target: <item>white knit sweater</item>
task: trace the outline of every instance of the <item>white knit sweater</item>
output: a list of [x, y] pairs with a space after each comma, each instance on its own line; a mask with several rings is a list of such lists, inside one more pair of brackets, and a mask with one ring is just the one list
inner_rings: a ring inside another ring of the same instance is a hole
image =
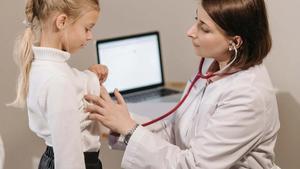
[[86, 119], [88, 114], [83, 111], [86, 102], [83, 98], [86, 93], [100, 95], [100, 87], [98, 79], [96, 75], [88, 70], [83, 72], [70, 67], [66, 62], [70, 57], [69, 53], [59, 50], [51, 48], [37, 47], [33, 47], [34, 54], [34, 58], [30, 72], [29, 87], [29, 91], [27, 99], [27, 103], [30, 129], [38, 136], [45, 140], [46, 145], [53, 147], [55, 159], [55, 169], [85, 169], [84, 158], [83, 152], [88, 151], [97, 151], [100, 149], [99, 134], [99, 124]]

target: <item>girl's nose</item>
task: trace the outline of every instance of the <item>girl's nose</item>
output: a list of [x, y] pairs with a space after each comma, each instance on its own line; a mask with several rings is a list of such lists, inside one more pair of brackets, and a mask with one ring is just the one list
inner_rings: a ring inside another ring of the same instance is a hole
[[92, 32], [88, 32], [87, 35], [87, 40], [92, 40], [93, 38]]

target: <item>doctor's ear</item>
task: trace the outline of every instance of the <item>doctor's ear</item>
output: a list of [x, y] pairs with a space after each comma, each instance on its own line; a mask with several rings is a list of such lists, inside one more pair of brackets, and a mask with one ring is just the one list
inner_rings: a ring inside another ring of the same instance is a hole
[[243, 41], [241, 37], [239, 36], [234, 36], [229, 42], [229, 51], [233, 51], [232, 50], [240, 48], [243, 43]]
[[65, 14], [61, 14], [57, 16], [55, 21], [55, 25], [58, 30], [60, 30], [64, 29], [68, 18], [69, 17]]

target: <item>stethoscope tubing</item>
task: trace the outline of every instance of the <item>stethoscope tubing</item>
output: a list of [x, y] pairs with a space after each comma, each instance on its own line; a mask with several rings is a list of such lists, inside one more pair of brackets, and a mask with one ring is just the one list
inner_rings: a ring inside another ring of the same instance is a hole
[[212, 77], [218, 75], [213, 73], [205, 75], [202, 74], [202, 70], [205, 59], [203, 58], [202, 58], [199, 65], [199, 69], [197, 74], [193, 80], [188, 90], [182, 99], [178, 102], [174, 108], [173, 108], [168, 112], [148, 122], [142, 124], [142, 126], [146, 127], [163, 119], [174, 113], [185, 101], [189, 95], [191, 91], [191, 90], [195, 84], [200, 78], [204, 79], [208, 79]]
[[239, 70], [229, 73], [223, 73], [226, 69], [230, 67], [232, 63], [236, 60], [238, 52], [236, 47], [234, 44], [233, 46], [235, 54], [233, 60], [228, 64], [221, 70], [217, 73], [211, 73], [209, 72], [205, 75], [203, 75], [202, 70], [204, 64], [205, 58], [203, 57], [200, 62], [198, 72], [194, 79], [193, 80], [187, 92], [182, 99], [178, 102], [176, 106], [168, 112], [148, 122], [142, 124], [143, 127], [150, 125], [159, 121], [167, 117], [172, 114], [182, 105], [189, 95], [191, 91], [191, 90], [197, 81], [201, 78], [206, 80], [212, 78], [210, 77], [219, 76], [225, 76], [233, 74], [239, 71]]
[[[182, 99], [178, 102], [174, 108], [173, 108], [168, 112], [152, 120], [142, 124], [143, 127], [145, 127], [157, 122], [164, 119], [170, 115], [177, 111], [177, 110], [185, 101], [189, 95], [191, 91], [191, 90], [197, 81], [202, 78], [203, 79], [207, 79], [205, 80], [212, 78], [210, 77], [219, 76], [225, 76], [233, 74], [239, 71], [239, 70], [232, 72], [226, 73], [228, 72], [222, 73], [222, 72], [230, 66], [233, 62], [233, 60], [229, 65], [228, 63], [228, 67], [227, 67], [220, 72], [218, 73], [208, 73], [205, 75], [203, 75], [202, 71], [205, 59], [206, 58], [202, 58], [200, 62], [198, 71], [197, 75], [196, 75], [188, 89], [188, 90]], [[237, 52], [235, 49], [236, 54], [235, 57], [236, 59]]]

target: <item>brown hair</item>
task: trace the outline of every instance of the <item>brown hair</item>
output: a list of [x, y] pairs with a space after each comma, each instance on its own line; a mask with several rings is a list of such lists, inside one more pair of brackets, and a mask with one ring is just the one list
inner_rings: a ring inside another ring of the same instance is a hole
[[201, 4], [205, 10], [218, 26], [222, 28], [228, 36], [239, 36], [242, 38], [243, 42], [238, 51], [238, 56], [236, 60], [231, 66], [237, 67], [242, 69], [246, 69], [252, 66], [260, 64], [270, 51], [272, 45], [272, 41], [269, 29], [269, 25], [268, 20], [267, 13], [264, 0], [202, 0]]
[[17, 88], [17, 94], [16, 98], [13, 103], [9, 104], [9, 105], [17, 107], [24, 107], [26, 98], [28, 93], [29, 83], [29, 74], [33, 57], [32, 45], [34, 41], [38, 41], [37, 36], [42, 30], [42, 23], [54, 12], [59, 12], [64, 13], [75, 21], [84, 13], [88, 10], [95, 10], [99, 11], [100, 9], [98, 0], [27, 0], [25, 10], [27, 24], [27, 28], [22, 36], [18, 38], [15, 47], [15, 52], [16, 62], [18, 66], [20, 71], [18, 79]]

